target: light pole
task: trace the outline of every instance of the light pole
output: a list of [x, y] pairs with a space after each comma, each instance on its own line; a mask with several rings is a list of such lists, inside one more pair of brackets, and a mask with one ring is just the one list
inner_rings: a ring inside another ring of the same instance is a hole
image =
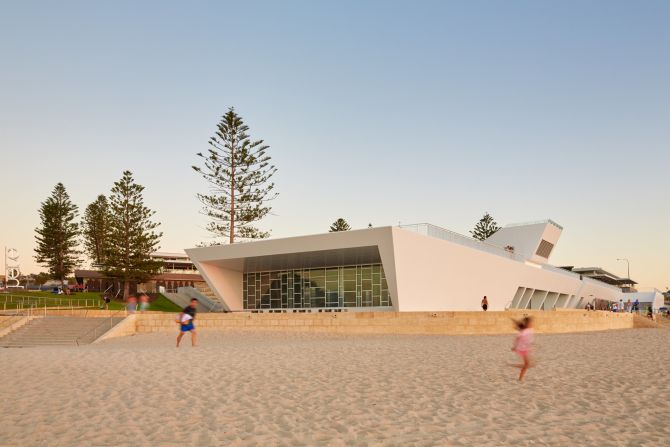
[[630, 279], [630, 264], [628, 259], [626, 258], [617, 258], [617, 261], [626, 261], [627, 263], [627, 279]]

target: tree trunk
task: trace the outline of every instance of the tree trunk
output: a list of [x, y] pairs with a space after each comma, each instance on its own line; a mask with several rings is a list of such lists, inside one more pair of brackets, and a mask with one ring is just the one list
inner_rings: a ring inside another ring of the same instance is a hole
[[235, 158], [235, 143], [233, 137], [233, 141], [231, 145], [231, 200], [230, 223], [230, 230], [229, 243], [232, 244], [234, 243], [234, 237], [235, 215]]
[[129, 296], [130, 283], [129, 281], [124, 279], [124, 286], [123, 297], [123, 301], [126, 302]]

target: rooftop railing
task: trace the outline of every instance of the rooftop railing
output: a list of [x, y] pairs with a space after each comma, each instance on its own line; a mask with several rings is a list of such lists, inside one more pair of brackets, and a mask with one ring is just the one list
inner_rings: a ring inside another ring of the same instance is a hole
[[527, 259], [521, 255], [492, 244], [469, 237], [428, 223], [399, 225], [399, 228], [415, 232], [422, 235], [437, 238], [491, 253], [497, 255], [523, 262]]
[[[509, 251], [501, 247], [482, 241], [427, 223], [399, 225], [400, 228], [418, 233], [422, 235], [445, 240], [501, 256], [521, 262], [529, 261], [523, 255]], [[603, 287], [609, 288], [613, 290], [622, 291], [619, 287], [600, 281], [548, 264], [537, 264], [540, 268], [568, 276], [572, 277], [578, 280], [582, 279], [587, 282], [591, 282]]]
[[525, 226], [537, 224], [546, 224], [548, 223], [562, 230], [564, 229], [561, 225], [550, 219], [547, 219], [543, 220], [533, 221], [508, 224], [504, 226], [508, 228], [512, 227]]

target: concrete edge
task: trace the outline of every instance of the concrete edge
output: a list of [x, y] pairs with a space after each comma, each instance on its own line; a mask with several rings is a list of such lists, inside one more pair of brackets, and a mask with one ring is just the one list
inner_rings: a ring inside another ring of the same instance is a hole
[[94, 344], [108, 339], [126, 336], [134, 334], [137, 332], [136, 328], [136, 324], [137, 314], [132, 314], [127, 316], [113, 327], [91, 343]]

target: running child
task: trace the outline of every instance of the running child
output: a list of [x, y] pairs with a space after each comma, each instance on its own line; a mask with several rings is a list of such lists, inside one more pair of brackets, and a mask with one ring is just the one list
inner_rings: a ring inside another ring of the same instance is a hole
[[515, 365], [521, 369], [518, 380], [522, 381], [526, 372], [531, 366], [531, 353], [533, 341], [532, 317], [525, 317], [520, 321], [514, 321], [518, 332], [511, 350], [515, 352], [521, 357], [523, 364]]

